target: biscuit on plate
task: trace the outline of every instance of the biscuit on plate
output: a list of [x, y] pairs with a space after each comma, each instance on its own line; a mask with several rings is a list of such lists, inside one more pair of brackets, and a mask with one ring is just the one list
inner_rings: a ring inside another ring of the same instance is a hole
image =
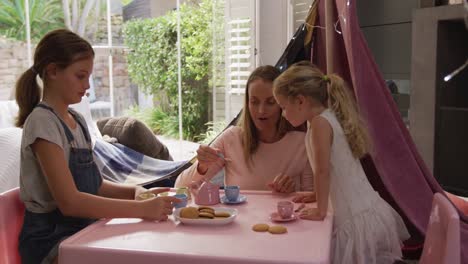
[[200, 206], [199, 205], [198, 210], [202, 210], [205, 209], [214, 211], [214, 208], [207, 206]]
[[214, 214], [213, 214], [206, 212], [199, 212], [199, 217], [206, 218], [214, 219], [212, 218], [214, 218]]
[[268, 230], [271, 234], [282, 234], [287, 233], [287, 228], [283, 226], [279, 225], [275, 225], [277, 226], [270, 226]]
[[185, 207], [180, 210], [179, 216], [182, 218], [184, 218], [195, 219], [199, 217], [199, 213], [197, 208], [193, 207]]
[[202, 212], [210, 213], [211, 214], [215, 214], [215, 210], [205, 209], [201, 209], [197, 210], [201, 213]]
[[230, 213], [226, 212], [215, 212], [214, 216], [215, 214], [215, 218], [216, 217], [226, 218], [231, 216]]
[[253, 231], [260, 232], [265, 232], [269, 230], [269, 226], [268, 224], [258, 223], [260, 224], [255, 224], [252, 228]]

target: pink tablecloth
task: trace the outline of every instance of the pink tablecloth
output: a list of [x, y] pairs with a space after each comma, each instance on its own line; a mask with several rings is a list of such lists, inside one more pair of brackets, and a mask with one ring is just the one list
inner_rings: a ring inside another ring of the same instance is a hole
[[247, 203], [231, 206], [220, 204], [216, 207], [228, 207], [238, 209], [239, 214], [233, 223], [222, 226], [190, 226], [174, 221], [172, 216], [167, 222], [160, 223], [135, 219], [123, 219], [101, 220], [97, 222], [61, 243], [59, 251], [59, 262], [67, 264], [82, 263], [142, 264], [147, 263], [179, 264], [184, 263], [223, 264], [246, 263], [252, 264], [269, 263], [329, 263], [332, 226], [332, 213], [328, 215], [325, 220], [319, 222], [303, 220], [299, 220], [282, 224], [288, 228], [288, 233], [281, 235], [252, 232], [251, 227], [257, 223], [264, 223], [273, 224], [269, 218], [269, 214], [275, 211], [277, 201], [291, 199], [289, 197], [273, 195], [269, 192], [251, 191], [245, 191], [241, 193], [247, 196]]

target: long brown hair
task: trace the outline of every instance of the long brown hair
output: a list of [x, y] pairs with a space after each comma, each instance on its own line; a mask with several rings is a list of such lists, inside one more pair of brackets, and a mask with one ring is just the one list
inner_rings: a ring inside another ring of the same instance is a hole
[[310, 97], [316, 100], [333, 111], [342, 127], [345, 135], [354, 157], [360, 158], [368, 152], [369, 144], [369, 139], [367, 131], [359, 115], [357, 106], [349, 88], [345, 84], [344, 80], [336, 74], [325, 75], [315, 66], [309, 62], [301, 62], [293, 65], [279, 76], [274, 83], [274, 93], [284, 96], [289, 99], [295, 98], [299, 95]]
[[47, 85], [46, 67], [53, 62], [62, 70], [77, 61], [89, 58], [94, 56], [94, 52], [90, 44], [85, 40], [76, 34], [66, 29], [58, 29], [48, 33], [41, 39], [36, 48], [34, 56], [34, 63], [32, 67], [27, 70], [21, 75], [16, 84], [16, 100], [19, 107], [19, 114], [16, 121], [16, 127], [23, 127], [27, 118], [34, 108], [41, 101], [41, 89], [36, 79], [37, 75], [41, 78], [45, 88]]
[[[257, 129], [252, 119], [251, 114], [249, 108], [249, 87], [252, 82], [260, 79], [264, 81], [273, 83], [274, 80], [280, 75], [280, 71], [276, 68], [269, 65], [264, 65], [266, 66], [261, 66], [255, 69], [248, 78], [245, 90], [245, 95], [244, 104], [241, 116], [237, 124], [242, 130], [242, 137], [243, 149], [245, 160], [250, 168], [251, 155], [255, 153], [258, 147], [259, 143], [259, 137]], [[280, 118], [277, 124], [277, 132], [281, 137], [288, 132], [294, 130], [291, 124], [280, 114]]]

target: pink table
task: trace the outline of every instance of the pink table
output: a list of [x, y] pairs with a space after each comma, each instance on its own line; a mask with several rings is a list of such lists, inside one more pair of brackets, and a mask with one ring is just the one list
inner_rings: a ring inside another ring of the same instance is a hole
[[239, 213], [234, 222], [223, 226], [197, 226], [185, 225], [174, 221], [172, 215], [167, 222], [158, 223], [139, 219], [123, 219], [101, 220], [62, 242], [59, 251], [59, 262], [63, 264], [81, 263], [144, 264], [148, 263], [179, 264], [184, 263], [223, 264], [246, 263], [252, 264], [269, 263], [329, 263], [330, 247], [332, 228], [332, 216], [330, 212], [325, 220], [320, 222], [299, 220], [282, 224], [288, 228], [288, 233], [281, 235], [252, 232], [251, 227], [257, 223], [264, 223], [273, 224], [269, 218], [269, 214], [276, 210], [277, 201], [289, 199], [291, 197], [273, 195], [269, 192], [253, 191], [245, 191], [241, 193], [247, 196], [247, 202], [240, 205], [229, 206], [221, 204], [216, 207], [230, 207], [238, 209]]

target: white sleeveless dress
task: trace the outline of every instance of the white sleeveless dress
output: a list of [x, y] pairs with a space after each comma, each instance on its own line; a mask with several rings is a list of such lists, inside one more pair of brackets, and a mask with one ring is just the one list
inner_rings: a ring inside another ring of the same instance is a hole
[[[331, 255], [332, 263], [341, 264], [367, 264], [371, 263], [380, 264], [393, 263], [395, 259], [400, 259], [402, 255], [401, 250], [401, 242], [409, 238], [409, 234], [399, 214], [385, 201], [379, 195], [371, 186], [360, 163], [359, 159], [354, 158], [342, 128], [335, 115], [331, 110], [327, 109], [319, 115], [324, 118], [330, 123], [333, 131], [333, 137], [330, 160], [330, 199], [334, 213], [334, 218], [332, 238], [332, 250]], [[309, 161], [312, 161], [311, 140], [311, 132], [309, 127], [306, 138], [306, 148]]]

